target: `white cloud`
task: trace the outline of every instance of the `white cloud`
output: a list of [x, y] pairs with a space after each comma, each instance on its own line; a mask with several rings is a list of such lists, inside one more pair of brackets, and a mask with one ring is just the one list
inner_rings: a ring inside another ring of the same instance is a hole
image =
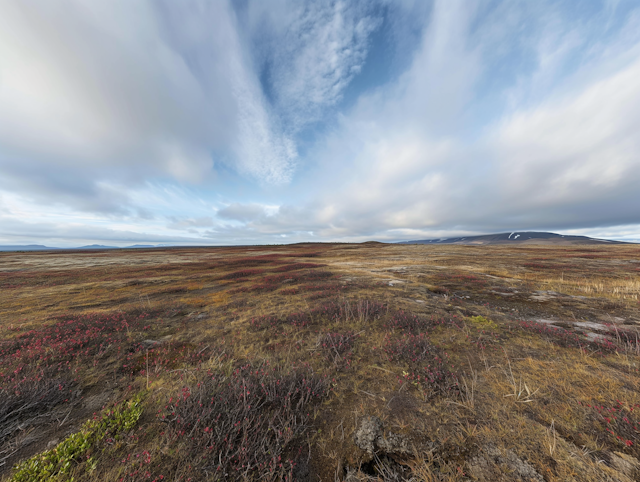
[[212, 217], [188, 218], [179, 219], [175, 217], [173, 217], [170, 224], [166, 225], [170, 229], [181, 230], [197, 228], [209, 228], [214, 226]]
[[528, 111], [521, 112], [508, 119], [498, 131], [495, 141], [504, 185], [509, 187], [508, 195], [518, 191], [531, 193], [530, 202], [534, 199], [541, 199], [547, 203], [552, 203], [593, 197], [597, 192], [608, 191], [628, 182], [632, 178], [638, 178], [640, 140], [636, 134], [640, 129], [640, 86], [636, 81], [640, 73], [640, 59], [635, 63], [603, 80], [597, 82], [573, 96], [554, 103], [548, 102]]
[[[428, 15], [423, 2], [383, 3], [379, 10], [366, 1], [309, 2], [193, 3], [84, 4], [68, 0], [65, 9], [42, 2], [31, 8], [15, 3], [0, 3], [0, 188], [22, 196], [3, 216], [2, 233], [36, 232], [23, 222], [51, 227], [56, 224], [34, 214], [39, 210], [60, 224], [60, 233], [72, 233], [79, 225], [131, 233], [138, 231], [171, 237], [173, 233], [217, 243], [270, 242], [316, 239], [352, 240], [436, 237], [518, 229], [596, 229], [625, 224], [624, 237], [639, 223], [640, 185], [640, 15], [636, 9], [620, 17], [614, 4], [592, 14], [574, 16], [564, 5], [436, 1]], [[374, 89], [361, 91], [349, 110], [340, 102], [349, 84], [369, 59], [372, 34], [384, 24], [386, 41], [414, 38], [398, 20], [416, 16], [426, 20], [406, 70], [389, 75]], [[35, 217], [20, 219], [19, 211]], [[318, 120], [327, 122], [315, 131]]]
[[[266, 183], [288, 182], [297, 157], [292, 140], [282, 134], [265, 101], [231, 8], [226, 2], [166, 4], [142, 1], [134, 5], [121, 1], [97, 4], [67, 0], [62, 4], [1, 2], [0, 9], [0, 165], [3, 171], [3, 189], [20, 189], [40, 198], [42, 192], [56, 193], [59, 201], [74, 204], [79, 208], [100, 202], [98, 181], [132, 187], [151, 179], [169, 177], [181, 182], [197, 184], [213, 180], [214, 154], [229, 167]], [[127, 204], [122, 198], [118, 212]]]
[[[531, 95], [512, 105], [498, 121], [483, 125], [481, 136], [467, 135], [467, 113], [478, 105], [477, 88], [488, 73], [481, 68], [496, 60], [492, 48], [498, 39], [485, 35], [501, 18], [485, 18], [481, 29], [474, 25], [476, 12], [457, 2], [441, 2], [436, 5], [429, 28], [409, 70], [398, 81], [361, 98], [356, 108], [344, 117], [329, 139], [312, 154], [323, 166], [326, 176], [309, 178], [307, 182], [317, 187], [315, 202], [304, 211], [310, 227], [330, 239], [371, 235], [382, 239], [408, 228], [426, 235], [448, 231], [460, 234], [515, 229], [562, 229], [602, 225], [639, 223], [640, 181], [640, 99], [638, 38], [628, 36], [629, 24], [638, 25], [636, 17], [630, 16], [619, 37], [613, 36], [608, 43], [618, 45], [614, 51], [603, 46], [588, 51], [577, 71], [560, 76], [556, 61], [542, 62], [536, 70], [536, 85], [545, 85], [546, 95], [533, 104]], [[265, 232], [284, 220], [277, 217], [265, 221]], [[587, 37], [593, 29], [574, 34]], [[503, 93], [508, 98], [512, 92], [508, 87]]]

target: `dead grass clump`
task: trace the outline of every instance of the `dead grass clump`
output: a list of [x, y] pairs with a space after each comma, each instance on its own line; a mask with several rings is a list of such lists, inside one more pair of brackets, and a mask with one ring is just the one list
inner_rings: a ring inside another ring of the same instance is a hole
[[288, 324], [299, 328], [303, 328], [324, 321], [330, 323], [340, 322], [349, 323], [353, 322], [360, 323], [371, 322], [380, 318], [383, 314], [387, 312], [387, 308], [384, 304], [368, 300], [335, 300], [329, 301], [307, 311], [302, 311], [291, 313], [283, 317], [272, 315], [264, 315], [250, 319], [250, 325], [255, 330], [260, 330], [275, 327], [284, 324]]
[[328, 384], [325, 380], [305, 371], [293, 371], [288, 373], [277, 367], [266, 364], [247, 364], [237, 369], [229, 376], [216, 375], [184, 388], [170, 400], [160, 419], [166, 423], [166, 437], [171, 445], [188, 447], [186, 454], [191, 465], [216, 479], [233, 480], [292, 480], [294, 471], [303, 453], [303, 436], [310, 423], [309, 409], [324, 398], [328, 391]]
[[327, 302], [314, 310], [315, 313], [332, 321], [357, 322], [362, 323], [376, 321], [389, 311], [386, 304], [366, 299], [353, 300], [343, 299], [344, 300]]

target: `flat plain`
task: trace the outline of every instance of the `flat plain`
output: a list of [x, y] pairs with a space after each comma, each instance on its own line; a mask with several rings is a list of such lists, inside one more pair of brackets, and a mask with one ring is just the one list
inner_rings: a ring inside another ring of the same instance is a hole
[[268, 480], [563, 481], [640, 481], [640, 247], [633, 245], [601, 246], [502, 246], [398, 245], [367, 243], [244, 247], [0, 253], [0, 479], [16, 481]]

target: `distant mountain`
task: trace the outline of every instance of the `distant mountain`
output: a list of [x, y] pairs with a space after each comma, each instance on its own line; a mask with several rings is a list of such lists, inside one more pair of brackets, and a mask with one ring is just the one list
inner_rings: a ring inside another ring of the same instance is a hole
[[95, 244], [78, 247], [64, 248], [54, 247], [50, 247], [42, 245], [0, 245], [0, 252], [5, 251], [35, 251], [58, 250], [93, 250], [122, 249], [154, 248], [167, 247], [174, 247], [176, 246], [164, 244], [154, 245], [139, 244], [123, 247]]
[[575, 236], [563, 235], [547, 232], [513, 232], [509, 233], [504, 233], [474, 236], [406, 241], [401, 242], [398, 244], [447, 244], [470, 245], [506, 245], [538, 244], [561, 245], [592, 244], [626, 244], [620, 241], [615, 241], [592, 238], [584, 236]]
[[42, 245], [0, 245], [0, 251], [33, 251], [52, 250], [56, 250], [61, 248], [55, 248], [49, 247]]
[[73, 249], [119, 249], [119, 247], [115, 246], [111, 246], [94, 244], [93, 245], [81, 246], [83, 247], [75, 248], [70, 248]]

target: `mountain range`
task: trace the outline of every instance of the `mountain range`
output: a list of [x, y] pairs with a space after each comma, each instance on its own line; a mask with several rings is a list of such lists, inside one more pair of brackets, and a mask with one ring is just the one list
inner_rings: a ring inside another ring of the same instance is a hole
[[38, 251], [61, 250], [88, 250], [125, 249], [148, 248], [171, 247], [168, 245], [145, 245], [139, 244], [123, 247], [103, 245], [95, 244], [77, 247], [68, 248], [50, 247], [42, 245], [30, 244], [32, 245], [0, 245], [0, 251]]
[[566, 245], [587, 244], [591, 245], [616, 244], [626, 244], [621, 241], [617, 241], [592, 238], [585, 236], [578, 236], [564, 235], [548, 232], [510, 232], [505, 233], [472, 236], [432, 239], [404, 241], [398, 244], [446, 244], [469, 245], [529, 245], [534, 244], [538, 245], [542, 244], [547, 245]]

